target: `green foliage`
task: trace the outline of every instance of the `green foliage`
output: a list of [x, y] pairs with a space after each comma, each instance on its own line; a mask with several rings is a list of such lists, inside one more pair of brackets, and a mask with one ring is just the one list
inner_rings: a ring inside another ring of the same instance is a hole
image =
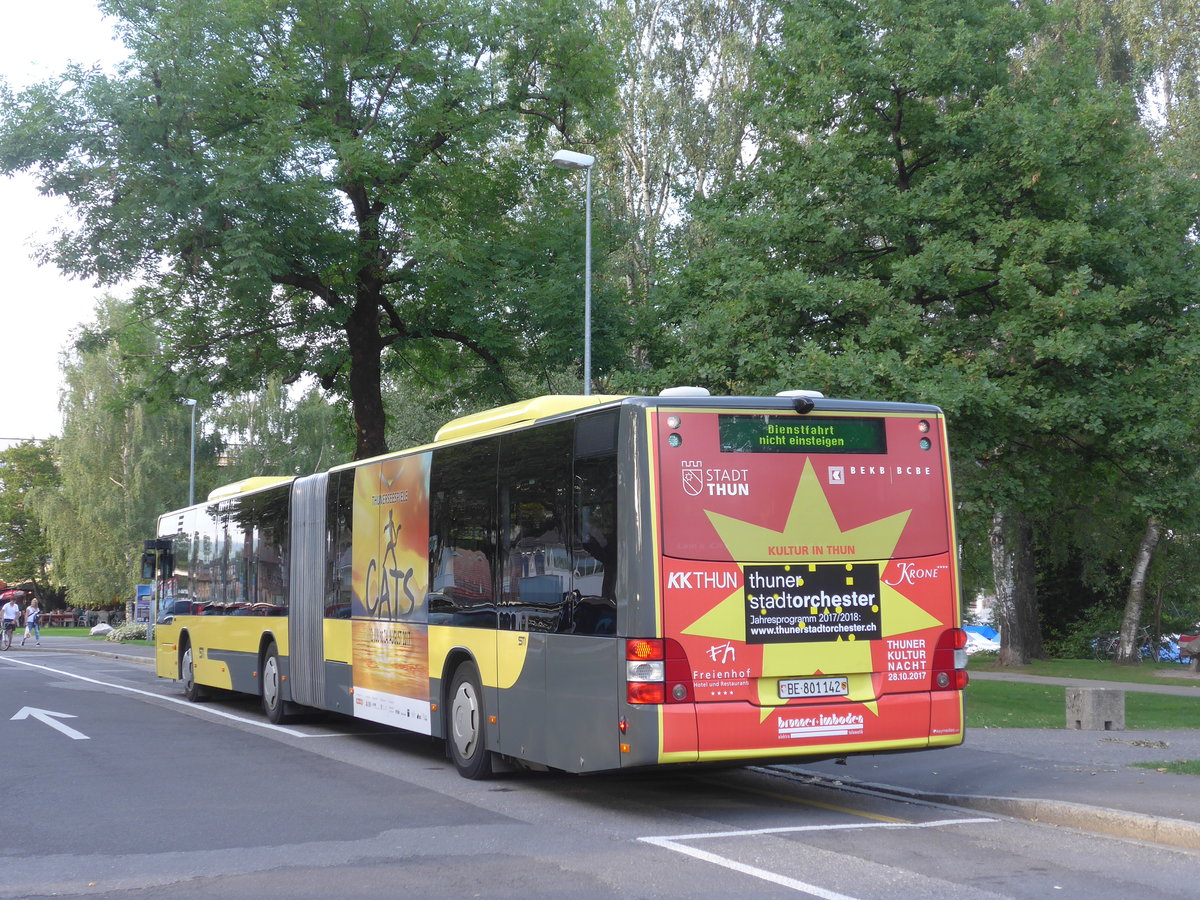
[[210, 439], [216, 453], [218, 471], [207, 470], [207, 476], [228, 483], [259, 475], [307, 475], [349, 461], [353, 446], [349, 424], [343, 420], [338, 405], [328, 402], [314, 386], [293, 401], [290, 390], [275, 379], [261, 391], [235, 397], [223, 406], [213, 410], [205, 418], [215, 433]]
[[[759, 161], [718, 195], [693, 207], [696, 218], [671, 309], [680, 339], [666, 369], [675, 383], [696, 382], [734, 393], [807, 387], [837, 396], [933, 401], [949, 413], [956, 485], [967, 532], [977, 548], [994, 508], [1016, 508], [1057, 538], [1128, 561], [1151, 512], [1179, 520], [1196, 502], [1192, 466], [1198, 350], [1195, 324], [1197, 180], [1163, 164], [1138, 117], [1133, 95], [1100, 82], [1086, 34], [1059, 27], [1061, 7], [994, 0], [851, 3], [841, 0], [785, 4], [776, 41], [763, 57], [753, 121]], [[1105, 540], [1083, 542], [1088, 529], [1108, 529]]]
[[125, 305], [109, 300], [98, 308], [100, 330], [119, 336], [107, 345], [79, 353], [67, 364], [63, 435], [58, 443], [60, 485], [37, 493], [34, 509], [46, 528], [55, 556], [55, 572], [68, 585], [73, 606], [106, 607], [134, 596], [135, 571], [144, 538], [153, 535], [158, 514], [186, 503], [190, 420], [186, 406], [138, 401], [149, 394], [149, 365], [156, 338]]
[[1116, 633], [1120, 629], [1123, 611], [1121, 604], [1115, 600], [1076, 612], [1059, 630], [1051, 630], [1047, 636], [1046, 649], [1051, 657], [1078, 660], [1093, 659], [1095, 655], [1094, 643], [1099, 636]]
[[620, 276], [637, 325], [628, 355], [639, 377], [658, 359], [662, 337], [658, 310], [660, 278], [679, 225], [681, 198], [707, 195], [740, 168], [749, 120], [748, 87], [755, 55], [767, 40], [775, 14], [775, 0], [611, 0], [603, 24], [618, 52], [619, 130], [599, 145], [597, 166], [614, 204], [622, 208], [630, 239], [618, 243], [610, 260], [613, 276]]
[[25, 441], [0, 451], [0, 578], [12, 585], [33, 582], [45, 590], [52, 578], [50, 545], [44, 528], [33, 507], [32, 500], [38, 492], [51, 489], [58, 483], [58, 471], [54, 456], [54, 442]]
[[[641, 392], [686, 382], [736, 394], [806, 386], [848, 396], [934, 401], [949, 412], [965, 588], [973, 595], [991, 580], [988, 531], [994, 509], [1012, 509], [1033, 524], [1046, 632], [1061, 650], [1077, 646], [1096, 617], [1119, 610], [1137, 543], [1151, 514], [1165, 526], [1148, 591], [1161, 598], [1165, 623], [1195, 616], [1200, 590], [1195, 464], [1200, 329], [1195, 327], [1200, 82], [1193, 6], [1134, 0], [1012, 3], [1007, 0], [729, 0], [516, 0], [495, 5], [472, 0], [195, 0], [173, 4], [102, 0], [122, 28], [131, 59], [115, 78], [77, 68], [17, 96], [0, 87], [0, 171], [34, 171], [46, 192], [68, 198], [78, 219], [44, 253], [68, 272], [107, 281], [138, 279], [137, 315], [108, 310], [71, 362], [63, 488], [32, 492], [74, 585], [126, 564], [88, 555], [144, 535], [148, 517], [186, 498], [186, 395], [201, 401], [196, 493], [253, 473], [319, 469], [339, 459], [427, 441], [447, 419], [530, 394], [577, 391], [582, 340], [583, 179], [546, 166], [559, 142], [594, 152], [594, 367], [598, 392]], [[1161, 86], [1162, 122], [1142, 127], [1150, 86]], [[308, 374], [318, 386], [294, 405], [286, 388]], [[15, 545], [3, 530], [21, 509], [0, 513], [0, 549]]]
[[79, 221], [47, 252], [64, 271], [108, 281], [140, 277], [137, 308], [171, 334], [161, 366], [205, 378], [214, 397], [258, 389], [271, 373], [290, 383], [305, 372], [352, 403], [357, 457], [385, 450], [381, 379], [399, 366], [423, 365], [431, 382], [445, 381], [442, 362], [488, 399], [513, 399], [512, 373], [565, 350], [552, 339], [543, 350], [532, 338], [573, 333], [559, 327], [579, 271], [574, 236], [580, 216], [564, 199], [565, 181], [546, 176], [551, 135], [576, 141], [603, 127], [614, 76], [591, 0], [514, 0], [499, 5], [472, 0], [301, 0], [283, 5], [250, 0], [196, 0], [182, 4], [147, 4], [139, 0], [106, 0], [132, 56], [116, 78], [74, 68], [62, 78], [4, 98], [0, 137], [0, 171], [34, 170], [45, 191], [67, 197]]

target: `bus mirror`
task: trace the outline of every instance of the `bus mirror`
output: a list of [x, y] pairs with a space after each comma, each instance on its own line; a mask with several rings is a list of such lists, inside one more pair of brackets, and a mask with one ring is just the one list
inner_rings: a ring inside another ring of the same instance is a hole
[[150, 550], [142, 554], [141, 561], [141, 580], [145, 581], [149, 581], [153, 580], [155, 576], [156, 560], [156, 554]]
[[169, 552], [161, 552], [159, 555], [159, 577], [163, 579], [170, 578], [173, 574], [174, 567], [173, 558], [173, 554]]

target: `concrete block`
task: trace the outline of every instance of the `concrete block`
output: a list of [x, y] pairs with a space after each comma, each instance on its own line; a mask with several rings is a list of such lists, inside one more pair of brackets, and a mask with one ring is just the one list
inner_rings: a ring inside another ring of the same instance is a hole
[[1125, 692], [1120, 690], [1084, 687], [1067, 687], [1066, 692], [1066, 728], [1074, 730], [1087, 730], [1120, 731], [1125, 730]]

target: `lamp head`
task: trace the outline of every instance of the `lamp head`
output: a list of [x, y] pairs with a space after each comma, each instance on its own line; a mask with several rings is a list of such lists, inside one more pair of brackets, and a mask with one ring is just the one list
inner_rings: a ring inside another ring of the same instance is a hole
[[552, 165], [565, 169], [577, 170], [590, 168], [595, 162], [596, 157], [568, 150], [558, 150], [552, 158]]

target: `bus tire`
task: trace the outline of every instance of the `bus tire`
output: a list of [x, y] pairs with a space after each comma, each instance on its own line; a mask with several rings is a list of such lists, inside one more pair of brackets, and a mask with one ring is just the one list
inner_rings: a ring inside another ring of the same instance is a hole
[[183, 683], [183, 690], [185, 698], [191, 702], [202, 702], [208, 698], [207, 690], [196, 682], [192, 647], [189, 643], [185, 648], [180, 660], [180, 678]]
[[261, 667], [261, 697], [263, 710], [268, 720], [274, 724], [283, 724], [288, 718], [288, 704], [282, 697], [283, 685], [277, 645], [273, 642], [266, 647]]
[[463, 777], [474, 780], [487, 778], [492, 772], [492, 756], [486, 745], [486, 718], [479, 676], [474, 665], [465, 661], [457, 667], [451, 683], [447, 729], [447, 742], [450, 755], [458, 771]]

